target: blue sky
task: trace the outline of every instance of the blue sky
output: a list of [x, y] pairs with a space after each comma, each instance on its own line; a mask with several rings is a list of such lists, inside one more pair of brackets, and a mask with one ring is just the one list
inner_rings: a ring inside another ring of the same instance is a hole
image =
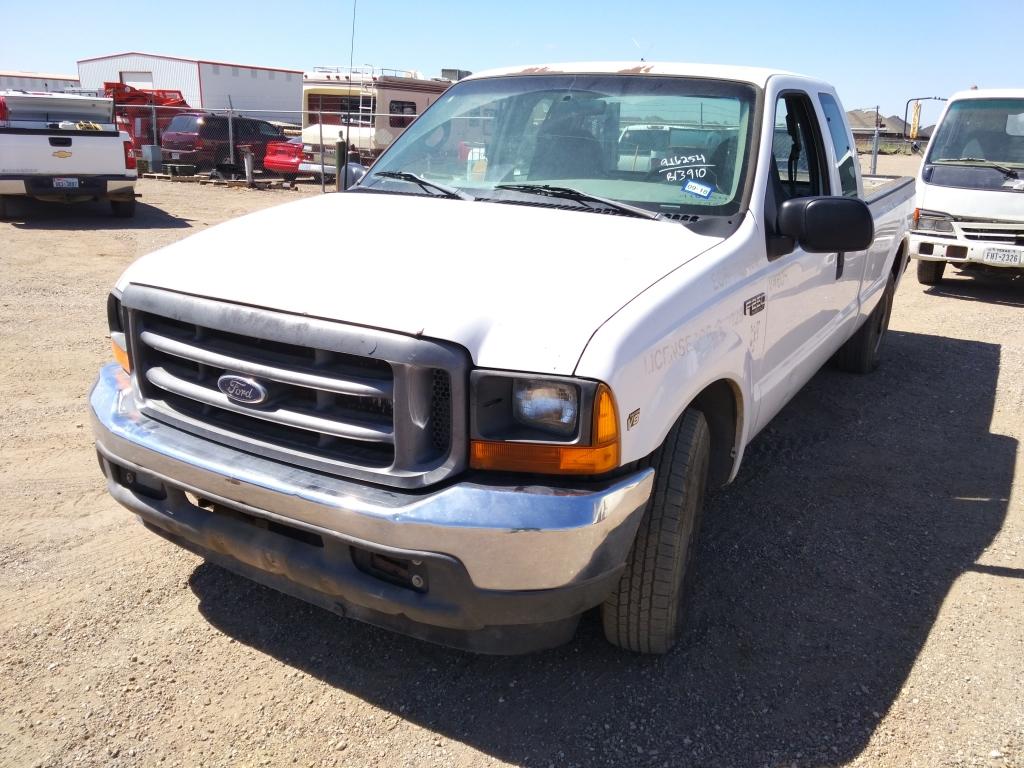
[[[847, 109], [880, 105], [884, 114], [902, 114], [908, 97], [942, 95], [977, 84], [981, 87], [1024, 87], [1024, 70], [1020, 56], [1020, 30], [1024, 28], [1024, 0], [933, 0], [910, 7], [899, 2], [816, 0], [708, 2], [601, 2], [519, 0], [499, 3], [464, 1], [360, 0], [357, 9], [355, 63], [418, 70], [437, 76], [443, 66], [477, 71], [495, 66], [562, 61], [639, 59], [756, 65], [786, 69], [820, 77], [835, 84]], [[232, 4], [186, 0], [130, 3], [0, 0], [0, 68], [75, 74], [77, 59], [129, 50], [301, 69], [318, 64], [348, 64], [352, 1], [298, 2], [251, 0]], [[940, 106], [933, 102], [924, 107], [924, 123], [933, 122]]]

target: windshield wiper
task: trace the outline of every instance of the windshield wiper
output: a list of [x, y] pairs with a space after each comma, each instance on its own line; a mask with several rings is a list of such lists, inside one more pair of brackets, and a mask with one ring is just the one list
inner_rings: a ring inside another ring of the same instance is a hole
[[571, 188], [541, 184], [498, 184], [493, 189], [525, 193], [570, 200], [581, 203], [596, 203], [615, 210], [635, 216], [656, 220], [663, 218], [661, 213], [651, 211], [635, 206], [606, 198], [593, 195]]
[[1001, 172], [1006, 176], [1010, 178], [1018, 178], [1018, 173], [1016, 170], [1000, 164], [983, 158], [967, 157], [961, 157], [959, 158], [942, 158], [931, 162], [936, 163], [944, 163], [948, 164], [963, 163], [980, 163], [987, 167], [995, 169]]
[[431, 181], [420, 176], [409, 172], [391, 171], [377, 171], [371, 175], [391, 179], [395, 179], [417, 184], [426, 191], [434, 193], [432, 191], [440, 192], [445, 197], [456, 199], [469, 200], [475, 199], [464, 191], [435, 182]]

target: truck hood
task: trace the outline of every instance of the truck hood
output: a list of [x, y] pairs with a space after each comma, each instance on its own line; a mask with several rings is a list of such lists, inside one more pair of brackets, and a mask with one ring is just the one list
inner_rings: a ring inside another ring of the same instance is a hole
[[117, 284], [121, 291], [130, 283], [454, 342], [466, 348], [477, 366], [570, 375], [590, 338], [606, 319], [664, 275], [721, 241], [720, 237], [697, 235], [679, 223], [575, 211], [415, 196], [356, 193], [323, 195], [270, 208], [217, 225], [141, 258], [126, 270]]
[[916, 207], [946, 213], [958, 217], [1024, 222], [1024, 193], [1004, 190], [985, 190], [945, 187], [927, 183], [919, 176], [916, 187], [917, 193]]

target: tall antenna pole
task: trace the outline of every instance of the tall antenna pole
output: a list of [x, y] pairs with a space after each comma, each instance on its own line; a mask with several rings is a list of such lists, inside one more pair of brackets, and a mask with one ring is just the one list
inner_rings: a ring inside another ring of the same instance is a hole
[[[356, 24], [356, 20], [357, 0], [353, 0], [352, 18], [350, 44], [350, 55], [349, 80], [350, 86], [354, 81], [353, 71], [354, 53], [354, 44]], [[350, 135], [351, 121], [351, 109], [346, 122], [346, 137], [345, 146], [346, 156], [343, 161], [343, 165], [337, 166], [345, 170], [345, 179], [347, 182], [347, 174], [348, 156], [351, 151]], [[360, 99], [359, 103], [361, 108], [362, 102], [362, 84], [360, 81]], [[351, 92], [350, 90], [349, 101], [349, 107], [351, 107]], [[371, 115], [371, 125], [373, 118]]]
[[354, 57], [354, 43], [356, 24], [356, 20], [357, 0], [353, 0], [352, 22], [351, 27], [350, 52], [350, 74], [353, 65]]

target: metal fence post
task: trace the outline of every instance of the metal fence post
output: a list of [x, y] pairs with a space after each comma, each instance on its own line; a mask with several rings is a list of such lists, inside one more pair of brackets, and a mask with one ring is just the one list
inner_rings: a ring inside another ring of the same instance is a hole
[[876, 123], [873, 137], [871, 167], [871, 175], [876, 175], [877, 171], [877, 164], [879, 149], [879, 128]]
[[319, 151], [321, 172], [320, 174], [321, 192], [326, 193], [324, 154], [325, 150], [323, 139], [323, 132], [322, 113], [318, 111], [319, 145]]
[[228, 113], [228, 130], [229, 152], [229, 163], [233, 166], [235, 162], [235, 153], [233, 127], [233, 109], [230, 109]]
[[335, 142], [335, 149], [336, 153], [335, 160], [335, 191], [339, 192], [344, 190], [343, 181], [343, 168], [347, 163], [347, 147], [344, 141], [339, 140]]
[[879, 149], [880, 129], [880, 122], [879, 111], [880, 107], [876, 104], [875, 112], [874, 131], [873, 135], [872, 150], [871, 175], [876, 175], [877, 171], [877, 161]]
[[243, 150], [243, 160], [245, 172], [245, 176], [247, 184], [250, 188], [254, 186], [254, 156], [250, 147], [245, 147]]

